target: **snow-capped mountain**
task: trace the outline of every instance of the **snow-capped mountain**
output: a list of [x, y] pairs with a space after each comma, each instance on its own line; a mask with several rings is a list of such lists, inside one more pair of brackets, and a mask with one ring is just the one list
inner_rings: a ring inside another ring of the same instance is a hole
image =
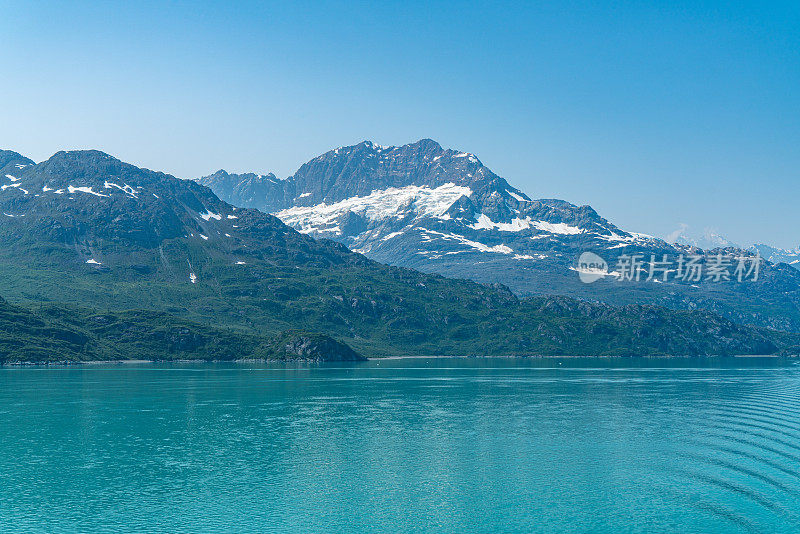
[[[699, 284], [661, 283], [659, 279], [622, 284], [609, 278], [589, 285], [580, 282], [575, 264], [582, 252], [590, 251], [606, 259], [611, 269], [622, 254], [640, 253], [648, 259], [700, 251], [696, 243], [670, 244], [664, 240], [618, 228], [591, 208], [553, 199], [533, 199], [484, 166], [474, 154], [443, 148], [433, 140], [425, 139], [402, 147], [384, 147], [368, 141], [329, 151], [303, 165], [293, 176], [281, 181], [272, 176], [236, 175], [221, 171], [198, 180], [232, 204], [270, 212], [298, 230], [315, 237], [335, 240], [377, 261], [450, 276], [506, 285], [519, 295], [559, 294], [619, 304], [638, 303], [658, 304], [681, 309], [707, 308], [744, 322], [754, 322], [780, 328], [800, 324], [800, 278], [797, 271], [778, 266], [766, 269], [760, 281], [745, 288], [740, 284]], [[778, 302], [784, 312], [765, 311], [764, 302]], [[717, 240], [716, 246], [731, 246], [729, 242]]]
[[689, 225], [682, 222], [678, 229], [665, 238], [666, 242], [687, 246], [699, 248], [705, 250], [712, 250], [720, 248], [742, 248], [737, 244], [721, 234], [715, 228], [706, 228], [699, 234], [691, 231]]
[[[740, 245], [730, 240], [712, 228], [705, 228], [701, 234], [696, 234], [690, 231], [689, 226], [682, 223], [678, 229], [664, 239], [668, 242], [687, 247], [693, 247], [708, 251], [719, 249], [744, 249]], [[791, 265], [800, 270], [800, 247], [793, 250], [774, 247], [762, 243], [747, 246], [748, 251], [759, 254], [761, 258], [771, 263], [783, 263]]]
[[763, 244], [757, 244], [750, 247], [750, 250], [757, 252], [764, 258], [772, 263], [786, 263], [800, 270], [800, 247], [793, 250], [778, 248]]
[[430, 269], [431, 262], [460, 264], [464, 262], [508, 261], [510, 265], [532, 263], [576, 249], [617, 249], [633, 243], [648, 243], [660, 247], [667, 246], [663, 241], [647, 236], [625, 232], [601, 217], [591, 208], [551, 199], [533, 200], [485, 167], [475, 155], [442, 148], [438, 143], [428, 139], [400, 147], [383, 147], [367, 141], [354, 146], [339, 148], [322, 155], [305, 164], [289, 180], [275, 181], [273, 174], [256, 181], [255, 175], [233, 175], [220, 171], [199, 181], [236, 205], [273, 212], [286, 223], [312, 236], [337, 240], [354, 250], [384, 262]]

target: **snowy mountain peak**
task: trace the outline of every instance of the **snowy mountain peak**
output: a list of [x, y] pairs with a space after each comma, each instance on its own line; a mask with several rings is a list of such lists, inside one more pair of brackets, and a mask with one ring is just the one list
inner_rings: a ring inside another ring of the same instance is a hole
[[755, 244], [748, 249], [752, 251], [756, 252], [763, 258], [772, 263], [784, 263], [800, 269], [800, 246], [795, 249], [785, 249], [774, 247], [764, 244]]
[[694, 232], [688, 224], [680, 223], [679, 227], [664, 239], [668, 242], [686, 246], [695, 247], [704, 250], [712, 250], [720, 248], [741, 248], [741, 247], [721, 234], [714, 228], [707, 227], [701, 232]]
[[430, 270], [435, 263], [446, 272], [450, 265], [467, 261], [507, 261], [514, 268], [522, 262], [530, 263], [557, 256], [566, 262], [566, 256], [581, 247], [616, 249], [653, 239], [626, 233], [598, 215], [590, 206], [579, 207], [560, 200], [534, 200], [483, 165], [473, 153], [444, 148], [433, 140], [423, 139], [400, 147], [384, 147], [369, 141], [328, 151], [306, 163], [291, 177], [281, 184], [255, 183], [245, 175], [220, 177], [219, 173], [199, 180], [232, 204], [273, 212], [286, 223], [307, 234], [333, 239], [381, 261]]
[[[58, 152], [42, 164], [20, 163], [18, 158], [9, 159], [0, 171], [0, 206], [3, 220], [12, 218], [17, 225], [24, 224], [30, 227], [20, 235], [40, 232], [57, 241], [80, 243], [87, 235], [101, 236], [120, 243], [134, 243], [140, 246], [152, 246], [166, 240], [184, 237], [205, 236], [205, 240], [221, 238], [232, 226], [225, 217], [232, 215], [232, 210], [208, 189], [194, 182], [181, 180], [166, 174], [136, 167], [97, 150]], [[104, 263], [98, 258], [82, 258], [82, 263], [95, 264], [84, 260], [93, 259], [99, 265]], [[51, 221], [44, 227], [40, 226], [44, 220]]]

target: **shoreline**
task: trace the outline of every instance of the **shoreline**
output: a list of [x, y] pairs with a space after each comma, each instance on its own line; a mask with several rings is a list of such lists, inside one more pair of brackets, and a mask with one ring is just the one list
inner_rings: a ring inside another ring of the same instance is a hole
[[116, 365], [183, 363], [199, 364], [204, 363], [314, 363], [346, 363], [355, 364], [365, 362], [405, 360], [442, 359], [554, 359], [570, 360], [591, 359], [627, 359], [631, 360], [678, 359], [707, 360], [730, 359], [782, 359], [793, 360], [800, 359], [800, 355], [785, 355], [770, 354], [766, 355], [732, 355], [710, 356], [677, 356], [665, 355], [619, 356], [597, 355], [588, 356], [564, 355], [553, 356], [549, 355], [502, 356], [418, 355], [375, 357], [360, 361], [329, 361], [310, 359], [282, 360], [275, 360], [259, 358], [246, 358], [230, 360], [183, 359], [167, 360], [145, 360], [141, 359], [119, 360], [98, 360], [76, 361], [71, 360], [47, 362], [29, 362], [21, 361], [0, 363], [0, 369], [4, 367], [30, 367]]

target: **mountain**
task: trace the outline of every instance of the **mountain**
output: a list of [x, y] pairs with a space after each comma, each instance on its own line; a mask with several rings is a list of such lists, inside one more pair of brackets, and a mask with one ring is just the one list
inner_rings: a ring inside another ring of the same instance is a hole
[[[70, 311], [59, 314], [58, 321], [80, 332], [90, 330], [96, 316], [145, 317], [128, 339], [160, 338], [160, 325], [185, 324], [187, 328], [213, 328], [208, 341], [229, 335], [219, 346], [229, 351], [234, 346], [244, 356], [265, 352], [276, 357], [300, 357], [334, 351], [339, 359], [349, 353], [343, 344], [366, 356], [401, 355], [627, 355], [660, 354], [705, 355], [774, 353], [797, 344], [796, 336], [740, 325], [707, 312], [677, 312], [650, 306], [615, 307], [559, 297], [521, 299], [500, 285], [487, 285], [383, 265], [330, 240], [316, 240], [292, 229], [275, 217], [253, 209], [235, 208], [200, 184], [130, 165], [99, 151], [60, 152], [38, 165], [14, 152], [0, 152], [4, 186], [0, 192], [0, 266], [4, 294], [13, 305], [84, 309], [69, 323]], [[154, 354], [160, 345], [127, 350], [132, 345], [120, 345], [129, 354]], [[595, 216], [586, 210], [587, 225]]]
[[685, 224], [681, 224], [679, 228], [668, 236], [665, 240], [670, 243], [703, 249], [704, 250], [712, 250], [720, 248], [741, 248], [739, 245], [731, 241], [712, 228], [705, 228], [701, 234], [695, 234], [689, 231], [689, 226]]
[[783, 263], [788, 264], [800, 270], [800, 247], [793, 250], [778, 248], [763, 244], [756, 244], [750, 247], [750, 250], [756, 252], [769, 261], [773, 263]]
[[[613, 272], [621, 255], [641, 254], [646, 261], [666, 255], [675, 263], [681, 255], [704, 254], [703, 263], [709, 263], [718, 252], [731, 257], [749, 254], [720, 241], [709, 254], [691, 245], [672, 244], [647, 235], [621, 230], [588, 206], [577, 206], [562, 200], [544, 199], [534, 200], [483, 165], [475, 155], [444, 148], [429, 139], [399, 147], [383, 147], [367, 141], [354, 146], [335, 149], [309, 161], [287, 180], [221, 172], [199, 179], [232, 204], [273, 213], [297, 230], [315, 237], [333, 239], [380, 262], [487, 283], [503, 283], [520, 297], [555, 294], [617, 305], [646, 304], [686, 310], [707, 309], [737, 322], [800, 332], [800, 272], [785, 265], [763, 265], [757, 280], [739, 284], [738, 279], [719, 283], [663, 281], [660, 277], [646, 281], [622, 281], [608, 275], [592, 284], [581, 283], [577, 261], [582, 252], [592, 252], [603, 258]], [[656, 210], [658, 199], [649, 199]]]

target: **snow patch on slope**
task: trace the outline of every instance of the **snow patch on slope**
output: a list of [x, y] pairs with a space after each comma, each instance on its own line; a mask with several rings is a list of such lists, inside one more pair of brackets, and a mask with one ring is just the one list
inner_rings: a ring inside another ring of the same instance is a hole
[[80, 192], [90, 194], [98, 197], [102, 197], [106, 198], [109, 196], [96, 192], [94, 192], [92, 187], [88, 187], [84, 186], [76, 187], [70, 185], [67, 189], [70, 194], [74, 194], [76, 192]]
[[325, 203], [313, 206], [297, 206], [275, 213], [284, 223], [297, 228], [302, 232], [322, 231], [340, 234], [341, 230], [334, 225], [338, 218], [350, 212], [357, 214], [373, 222], [403, 217], [410, 212], [417, 218], [431, 217], [447, 220], [445, 213], [461, 196], [469, 196], [473, 193], [469, 188], [449, 183], [432, 189], [426, 186], [410, 186], [374, 191], [366, 196], [349, 198], [329, 205]]
[[222, 218], [221, 214], [214, 213], [209, 210], [208, 210], [204, 213], [200, 213], [200, 217], [206, 221], [209, 221], [210, 219], [221, 220]]
[[492, 230], [496, 229], [507, 232], [517, 232], [533, 228], [545, 232], [553, 234], [570, 235], [575, 235], [584, 233], [583, 229], [563, 223], [552, 223], [545, 221], [534, 221], [527, 217], [524, 219], [514, 218], [511, 223], [501, 223], [493, 222], [486, 214], [479, 214], [476, 218], [476, 223], [468, 226], [477, 230]]
[[121, 190], [126, 194], [133, 198], [138, 198], [138, 194], [135, 188], [127, 184], [121, 186], [115, 183], [106, 181], [104, 183], [104, 188], [107, 189], [115, 188]]
[[490, 246], [474, 241], [470, 240], [465, 237], [458, 234], [450, 233], [445, 233], [419, 227], [416, 228], [424, 232], [422, 242], [428, 242], [433, 241], [437, 237], [441, 239], [455, 241], [479, 251], [479, 252], [490, 253], [512, 254], [513, 250], [509, 247], [505, 245], [500, 245]]
[[530, 202], [530, 201], [510, 190], [507, 190], [508, 194], [512, 197], [518, 201], [523, 202]]

